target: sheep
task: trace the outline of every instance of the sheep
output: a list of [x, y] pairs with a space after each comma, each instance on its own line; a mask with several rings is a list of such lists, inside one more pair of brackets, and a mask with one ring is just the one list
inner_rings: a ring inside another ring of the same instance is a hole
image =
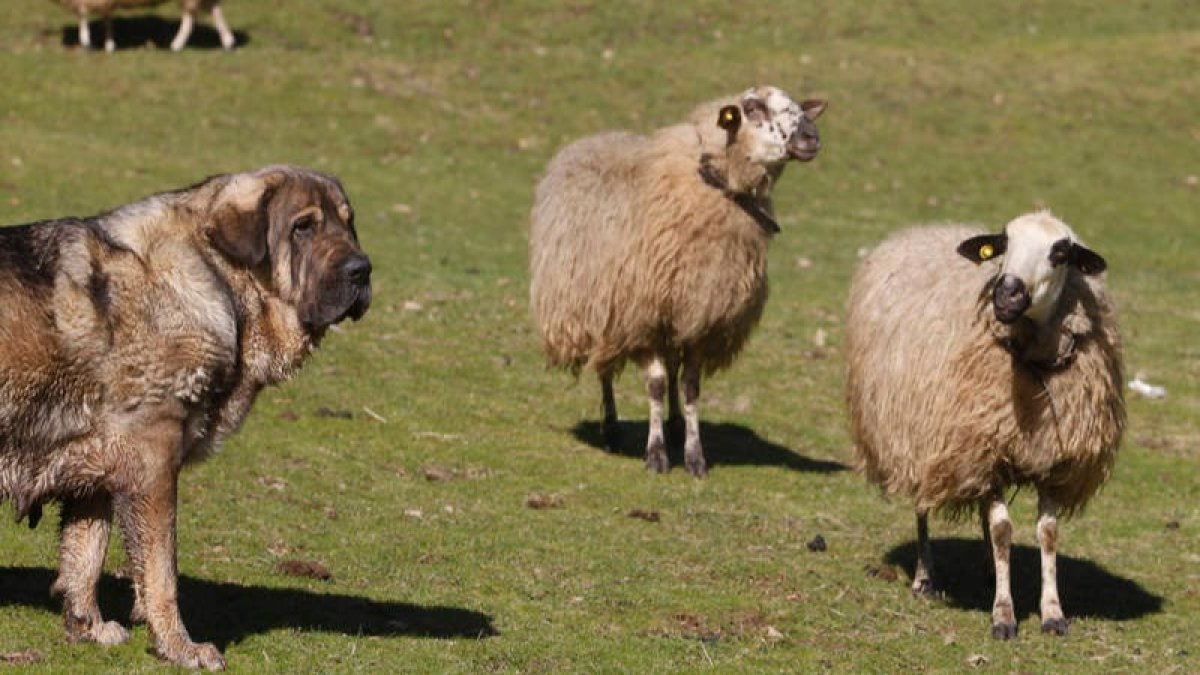
[[827, 106], [824, 100], [795, 101], [775, 87], [759, 87], [698, 106], [687, 122], [658, 130], [648, 137], [616, 131], [579, 140], [556, 154], [537, 188], [530, 229], [530, 303], [549, 363], [578, 373], [593, 368], [602, 383], [605, 445], [615, 451], [619, 438], [612, 379], [630, 359], [646, 370], [650, 412], [645, 466], [660, 473], [668, 470], [662, 419], [664, 393], [669, 391], [670, 423], [679, 423], [679, 372], [682, 367], [686, 469], [701, 478], [708, 470], [699, 437], [698, 399], [701, 378], [731, 365], [761, 315], [767, 298], [767, 245], [778, 230], [770, 194], [788, 159], [808, 162], [816, 156], [821, 145], [814, 122]]
[[934, 593], [932, 554], [926, 514], [936, 509], [954, 518], [978, 508], [995, 575], [992, 634], [997, 639], [1015, 638], [1017, 629], [1010, 590], [1009, 551], [1013, 530], [1004, 496], [1009, 487], [1032, 484], [1038, 492], [1037, 537], [1041, 553], [1042, 579], [1040, 610], [1043, 632], [1062, 636], [1068, 632], [1056, 586], [1057, 517], [1077, 514], [1109, 477], [1125, 426], [1120, 334], [1103, 278], [1105, 259], [1085, 247], [1066, 224], [1044, 210], [1012, 219], [1001, 234], [990, 235], [962, 225], [911, 229], [893, 236], [866, 257], [851, 284], [846, 325], [847, 390], [857, 469], [886, 494], [903, 494], [915, 499], [918, 560], [911, 590], [918, 596]]
[[[81, 46], [87, 48], [91, 46], [91, 39], [87, 16], [92, 12], [100, 13], [103, 18], [105, 29], [105, 50], [111, 52], [115, 50], [112, 26], [112, 15], [113, 11], [156, 6], [167, 0], [54, 0], [79, 17], [79, 41]], [[186, 45], [194, 26], [195, 15], [198, 10], [203, 9], [210, 11], [222, 45], [227, 51], [235, 46], [236, 40], [225, 19], [218, 0], [179, 0], [183, 12], [180, 27], [170, 46], [173, 51], [179, 51]]]

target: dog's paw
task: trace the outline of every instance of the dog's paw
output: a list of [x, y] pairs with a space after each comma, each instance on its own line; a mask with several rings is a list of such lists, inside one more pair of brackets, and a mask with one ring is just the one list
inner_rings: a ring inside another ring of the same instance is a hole
[[159, 649], [159, 656], [165, 660], [186, 668], [201, 668], [212, 671], [225, 670], [226, 663], [220, 651], [212, 643], [197, 643], [186, 641], [181, 646], [168, 650]]
[[104, 646], [113, 646], [125, 643], [130, 637], [128, 630], [119, 623], [115, 621], [105, 621], [99, 623], [93, 627], [83, 639], [87, 641], [91, 641]]

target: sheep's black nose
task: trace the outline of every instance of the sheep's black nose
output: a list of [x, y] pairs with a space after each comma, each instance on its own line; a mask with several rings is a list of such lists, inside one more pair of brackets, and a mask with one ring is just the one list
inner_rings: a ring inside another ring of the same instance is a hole
[[1013, 275], [1005, 274], [997, 281], [993, 293], [993, 301], [995, 316], [1001, 322], [1007, 324], [1016, 321], [1028, 308], [1031, 302], [1031, 298], [1023, 281]]
[[360, 286], [364, 286], [368, 284], [372, 267], [368, 258], [362, 255], [353, 255], [346, 260], [342, 265], [342, 274], [353, 283]]

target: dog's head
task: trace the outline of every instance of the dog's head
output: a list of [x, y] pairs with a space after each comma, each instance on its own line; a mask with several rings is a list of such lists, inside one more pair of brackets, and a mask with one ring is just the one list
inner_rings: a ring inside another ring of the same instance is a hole
[[208, 236], [213, 246], [235, 264], [265, 276], [276, 294], [296, 309], [299, 319], [314, 335], [348, 317], [356, 320], [362, 317], [371, 301], [370, 263], [357, 241], [353, 212], [343, 188], [335, 178], [296, 166], [270, 166], [255, 172], [229, 176], [213, 200]]

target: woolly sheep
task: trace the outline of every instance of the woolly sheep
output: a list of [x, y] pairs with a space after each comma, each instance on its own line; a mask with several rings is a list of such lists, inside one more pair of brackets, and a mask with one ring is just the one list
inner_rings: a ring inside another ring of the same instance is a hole
[[850, 290], [846, 328], [848, 396], [858, 469], [886, 493], [912, 496], [916, 506], [918, 560], [912, 588], [915, 594], [933, 593], [933, 564], [926, 516], [931, 509], [962, 516], [977, 506], [991, 551], [996, 584], [992, 618], [992, 636], [1007, 640], [1017, 634], [1009, 581], [1009, 549], [1013, 532], [1004, 498], [1009, 487], [1032, 484], [1038, 492], [1037, 534], [1042, 562], [1041, 620], [1043, 632], [1061, 635], [1067, 632], [1056, 581], [1057, 517], [1079, 512], [1109, 476], [1125, 425], [1120, 335], [1102, 276], [1105, 260], [1083, 246], [1067, 225], [1044, 211], [1017, 217], [997, 236], [960, 226], [917, 228], [897, 234], [874, 250], [862, 263]]
[[659, 473], [668, 470], [662, 419], [664, 393], [669, 389], [670, 420], [679, 421], [678, 375], [682, 367], [686, 465], [691, 475], [704, 476], [707, 470], [699, 436], [698, 402], [700, 378], [730, 365], [760, 317], [767, 297], [766, 248], [777, 229], [770, 194], [788, 160], [811, 161], [821, 147], [814, 121], [827, 105], [819, 100], [794, 101], [775, 87], [760, 87], [698, 106], [688, 121], [644, 136], [616, 131], [579, 140], [558, 153], [538, 186], [531, 216], [530, 247], [531, 304], [549, 362], [573, 371], [594, 368], [602, 384], [605, 441], [611, 450], [617, 444], [617, 416], [611, 380], [629, 359], [646, 369], [651, 410], [645, 464]]
[[[119, 10], [156, 6], [167, 0], [54, 0], [79, 17], [79, 41], [81, 46], [86, 48], [91, 46], [91, 40], [88, 19], [89, 13], [94, 12], [98, 13], [103, 17], [105, 29], [105, 50], [110, 52], [115, 50], [112, 27], [112, 13]], [[172, 50], [179, 51], [186, 45], [194, 26], [195, 15], [198, 10], [203, 9], [210, 11], [224, 49], [232, 49], [235, 45], [235, 37], [226, 22], [218, 0], [179, 0], [183, 12], [180, 27], [171, 45]]]

